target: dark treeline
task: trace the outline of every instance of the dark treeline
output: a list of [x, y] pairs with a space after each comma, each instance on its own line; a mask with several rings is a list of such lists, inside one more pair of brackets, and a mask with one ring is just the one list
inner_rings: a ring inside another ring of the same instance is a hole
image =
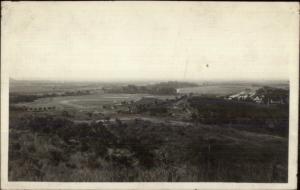
[[178, 88], [189, 87], [194, 87], [198, 86], [197, 84], [193, 83], [185, 82], [181, 82], [172, 81], [168, 82], [162, 82], [157, 84], [142, 86], [133, 85], [121, 86], [109, 88], [103, 88], [104, 91], [108, 93], [126, 93], [133, 94], [137, 93], [154, 94], [165, 94], [167, 95], [172, 94], [176, 94]]
[[[289, 116], [289, 108], [288, 104], [269, 105], [260, 105], [253, 103], [234, 101], [226, 100], [219, 98], [200, 96], [193, 96], [191, 97], [185, 96], [179, 100], [182, 101], [186, 101], [185, 105], [179, 106], [183, 113], [189, 112], [190, 117], [190, 121], [208, 124], [231, 124], [236, 125], [238, 124], [251, 126], [251, 128], [257, 130], [257, 129], [264, 130], [275, 133], [279, 135], [288, 136]], [[164, 100], [153, 99], [146, 101], [141, 100], [132, 105], [134, 113], [138, 113], [165, 116], [171, 116], [173, 112], [173, 105], [176, 104], [176, 100]]]
[[172, 117], [174, 112], [174, 106], [179, 110], [179, 115], [185, 116], [188, 121], [197, 122], [205, 124], [230, 125], [235, 126], [240, 125], [245, 127], [246, 125], [251, 130], [258, 130], [262, 132], [270, 132], [282, 136], [288, 136], [289, 116], [289, 108], [288, 104], [278, 104], [270, 105], [258, 104], [250, 102], [226, 100], [222, 98], [203, 96], [185, 96], [177, 99], [161, 100], [153, 98], [145, 98], [130, 105], [131, 112], [139, 114], [148, 114], [153, 116], [160, 115], [158, 116]]
[[194, 109], [191, 117], [192, 121], [196, 121], [201, 123], [210, 124], [229, 124], [240, 125], [242, 124], [251, 126], [253, 128], [262, 130], [263, 129], [276, 134], [284, 136], [288, 136], [289, 116], [289, 107], [287, 104], [283, 105], [273, 105], [269, 106], [263, 105], [259, 105], [252, 103], [243, 102], [229, 101], [217, 98], [192, 97], [187, 100]]
[[28, 94], [10, 93], [9, 96], [9, 103], [11, 104], [25, 102], [32, 102], [40, 98], [54, 97], [61, 96], [73, 96], [88, 95], [92, 93], [88, 90], [77, 90], [79, 91], [75, 91], [59, 92], [54, 93], [36, 94]]
[[289, 90], [277, 88], [273, 88], [266, 86], [262, 88], [261, 88], [256, 91], [256, 95], [262, 97], [263, 102], [266, 104], [270, 103], [271, 100], [278, 101], [282, 101], [282, 103], [286, 104], [290, 103], [288, 102], [289, 98]]

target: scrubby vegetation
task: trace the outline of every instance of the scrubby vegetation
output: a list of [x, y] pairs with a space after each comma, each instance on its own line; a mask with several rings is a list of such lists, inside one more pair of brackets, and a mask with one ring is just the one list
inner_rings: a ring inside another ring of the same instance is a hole
[[288, 127], [289, 117], [288, 119], [289, 108], [288, 104], [268, 105], [262, 105], [249, 102], [225, 100], [222, 98], [207, 96], [188, 96], [184, 95], [175, 99], [161, 100], [153, 98], [143, 98], [132, 105], [130, 105], [131, 111], [135, 113], [154, 116], [158, 115], [178, 119], [206, 124], [215, 124], [219, 125], [244, 128], [244, 130], [257, 131], [265, 133], [270, 133], [287, 137], [288, 135]]
[[232, 126], [239, 126], [241, 125], [250, 130], [257, 131], [267, 131], [283, 136], [288, 136], [288, 111], [288, 105], [279, 105], [267, 106], [254, 104], [243, 102], [228, 101], [216, 98], [193, 97], [188, 100], [190, 104], [190, 106], [194, 108], [194, 112], [192, 114], [192, 120], [207, 124], [229, 124]]
[[[260, 104], [252, 102], [230, 100], [217, 96], [189, 95], [172, 96], [162, 99], [157, 96], [145, 97], [138, 100], [126, 99], [116, 103], [114, 98], [111, 102], [104, 101], [103, 105], [96, 112], [97, 107], [86, 108], [82, 106], [53, 109], [53, 104], [38, 112], [27, 109], [18, 109], [16, 102], [27, 101], [27, 97], [11, 101], [9, 119], [9, 181], [65, 181], [102, 182], [235, 182], [287, 182], [288, 175], [288, 104]], [[265, 98], [269, 91], [259, 90]], [[170, 83], [175, 86], [180, 84]], [[98, 101], [93, 98], [93, 102]]]
[[285, 182], [287, 178], [287, 139], [282, 137], [249, 132], [229, 127], [225, 129], [219, 126], [198, 124], [188, 125], [174, 125], [163, 123], [153, 123], [149, 121], [139, 120], [122, 121], [118, 119], [114, 121], [105, 121], [76, 124], [67, 118], [40, 114], [35, 116], [21, 115], [16, 119], [14, 115], [10, 125], [9, 166], [9, 180], [26, 181], [137, 181], [216, 181], [269, 182]]

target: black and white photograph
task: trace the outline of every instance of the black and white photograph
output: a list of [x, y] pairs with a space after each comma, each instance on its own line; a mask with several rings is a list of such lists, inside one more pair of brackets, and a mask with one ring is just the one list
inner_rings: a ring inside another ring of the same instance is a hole
[[299, 2], [222, 2], [164, 1], [101, 1], [49, 1], [45, 2], [31, 1], [6, 1], [1, 4], [1, 188], [6, 189], [220, 189], [296, 189], [297, 175], [299, 52]]

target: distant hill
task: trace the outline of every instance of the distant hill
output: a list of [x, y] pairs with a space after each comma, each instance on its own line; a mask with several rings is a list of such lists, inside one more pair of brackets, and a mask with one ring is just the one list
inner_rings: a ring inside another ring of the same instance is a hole
[[104, 92], [109, 93], [120, 93], [139, 94], [144, 94], [142, 93], [149, 94], [164, 94], [168, 95], [172, 94], [176, 94], [178, 88], [192, 87], [196, 87], [199, 85], [195, 83], [185, 82], [170, 81], [168, 82], [163, 82], [155, 84], [149, 85], [141, 85], [143, 86], [133, 85], [122, 86], [112, 87], [105, 87], [103, 88]]
[[19, 82], [18, 81], [18, 80], [13, 78], [9, 78], [9, 83]]

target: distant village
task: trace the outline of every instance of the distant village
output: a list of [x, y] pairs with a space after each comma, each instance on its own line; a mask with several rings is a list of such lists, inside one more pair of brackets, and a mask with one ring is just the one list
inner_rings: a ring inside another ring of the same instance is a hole
[[226, 97], [225, 98], [225, 99], [230, 100], [243, 101], [254, 102], [258, 104], [268, 104], [266, 105], [273, 104], [288, 104], [289, 102], [289, 91], [284, 89], [280, 89], [267, 87], [264, 87], [254, 91], [250, 89], [246, 89], [243, 91], [236, 94], [230, 95]]

